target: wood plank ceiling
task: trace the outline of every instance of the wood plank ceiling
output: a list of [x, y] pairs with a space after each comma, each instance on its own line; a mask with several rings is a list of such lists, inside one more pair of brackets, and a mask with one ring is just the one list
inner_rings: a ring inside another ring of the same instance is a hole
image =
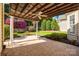
[[44, 12], [41, 14], [49, 16], [47, 18], [61, 14], [62, 14], [72, 11], [77, 10], [79, 6], [79, 4], [71, 3], [11, 3], [10, 6], [11, 10], [9, 14], [16, 17], [27, 19], [35, 20], [38, 19], [34, 17], [36, 16], [32, 15], [41, 11], [42, 12]]

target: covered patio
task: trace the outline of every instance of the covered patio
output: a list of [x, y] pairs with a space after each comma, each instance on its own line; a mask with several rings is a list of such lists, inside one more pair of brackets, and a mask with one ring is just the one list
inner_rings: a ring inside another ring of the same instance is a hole
[[[35, 56], [41, 55], [40, 56], [46, 55], [44, 56], [49, 55], [49, 56], [56, 55], [79, 55], [79, 47], [78, 47], [71, 45], [59, 42], [53, 40], [49, 40], [49, 39], [43, 37], [39, 37], [38, 32], [37, 34], [38, 30], [38, 23], [41, 18], [45, 18], [45, 19], [49, 18], [53, 16], [59, 15], [73, 11], [78, 10], [79, 10], [79, 4], [67, 3], [68, 4], [62, 3], [51, 3], [53, 4], [47, 3], [22, 3], [24, 4], [20, 3], [18, 3], [14, 4], [16, 3], [12, 3], [8, 5], [10, 5], [10, 12], [8, 13], [3, 13], [6, 15], [10, 16], [10, 38], [9, 43], [11, 43], [9, 47], [8, 45], [8, 48], [5, 48], [2, 53], [2, 55], [7, 55], [5, 56], [12, 55], [18, 55], [19, 57], [19, 55], [23, 56], [21, 55], [25, 56], [23, 55], [28, 56], [32, 56], [30, 55]], [[35, 38], [30, 37], [32, 38], [32, 40], [22, 41], [20, 43], [18, 39], [18, 42], [14, 40], [13, 34], [14, 30], [14, 23], [13, 25], [14, 19], [15, 17], [26, 20], [31, 20], [35, 22], [36, 23], [35, 27], [36, 25], [36, 34], [35, 36], [34, 34]]]
[[10, 5], [9, 3], [10, 9], [9, 13], [6, 13], [4, 14], [10, 16], [10, 42], [12, 43], [14, 40], [13, 36], [14, 38], [13, 34], [14, 30], [14, 19], [15, 17], [26, 20], [31, 20], [36, 23], [35, 27], [36, 25], [35, 29], [36, 27], [36, 37], [38, 37], [38, 33], [37, 35], [38, 29], [38, 25], [39, 19], [40, 21], [43, 17], [44, 18], [46, 19], [51, 17], [54, 16], [63, 14], [73, 11], [78, 10], [79, 6], [79, 4], [67, 3], [68, 4], [62, 3], [51, 3], [53, 4], [47, 3], [25, 3], [27, 4], [23, 3], [24, 4], [20, 3], [15, 3], [17, 4], [11, 3]]

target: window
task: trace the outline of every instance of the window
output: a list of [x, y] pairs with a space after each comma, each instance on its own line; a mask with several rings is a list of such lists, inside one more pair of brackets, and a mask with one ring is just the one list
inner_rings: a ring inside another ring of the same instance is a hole
[[73, 33], [74, 35], [75, 31], [75, 15], [71, 15], [73, 16], [70, 16], [70, 33]]

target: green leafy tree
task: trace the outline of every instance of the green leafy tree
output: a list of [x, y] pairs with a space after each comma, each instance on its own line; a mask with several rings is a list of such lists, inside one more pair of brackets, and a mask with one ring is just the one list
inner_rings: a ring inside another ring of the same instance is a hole
[[52, 30], [57, 30], [55, 31], [59, 30], [59, 26], [57, 21], [54, 19], [52, 19], [51, 26]]
[[32, 26], [33, 25], [32, 21], [26, 21], [28, 26]]
[[[4, 11], [7, 13], [11, 12], [10, 11], [10, 5], [8, 4], [4, 4]], [[5, 14], [5, 19], [10, 17], [6, 15]]]
[[41, 30], [41, 25], [42, 21], [41, 19], [38, 23], [38, 29]]
[[46, 30], [46, 20], [44, 20], [46, 19], [42, 20], [41, 25], [41, 30]]
[[11, 12], [10, 11], [10, 4], [4, 4], [4, 11], [7, 13]]
[[52, 21], [48, 20], [46, 22], [46, 30], [51, 30], [51, 22]]

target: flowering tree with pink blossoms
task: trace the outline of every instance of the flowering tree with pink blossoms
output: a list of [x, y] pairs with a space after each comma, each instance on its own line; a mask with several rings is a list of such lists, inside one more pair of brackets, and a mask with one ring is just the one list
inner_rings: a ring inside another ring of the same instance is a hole
[[18, 21], [14, 22], [14, 28], [21, 29], [25, 29], [27, 25], [28, 24], [24, 21]]

